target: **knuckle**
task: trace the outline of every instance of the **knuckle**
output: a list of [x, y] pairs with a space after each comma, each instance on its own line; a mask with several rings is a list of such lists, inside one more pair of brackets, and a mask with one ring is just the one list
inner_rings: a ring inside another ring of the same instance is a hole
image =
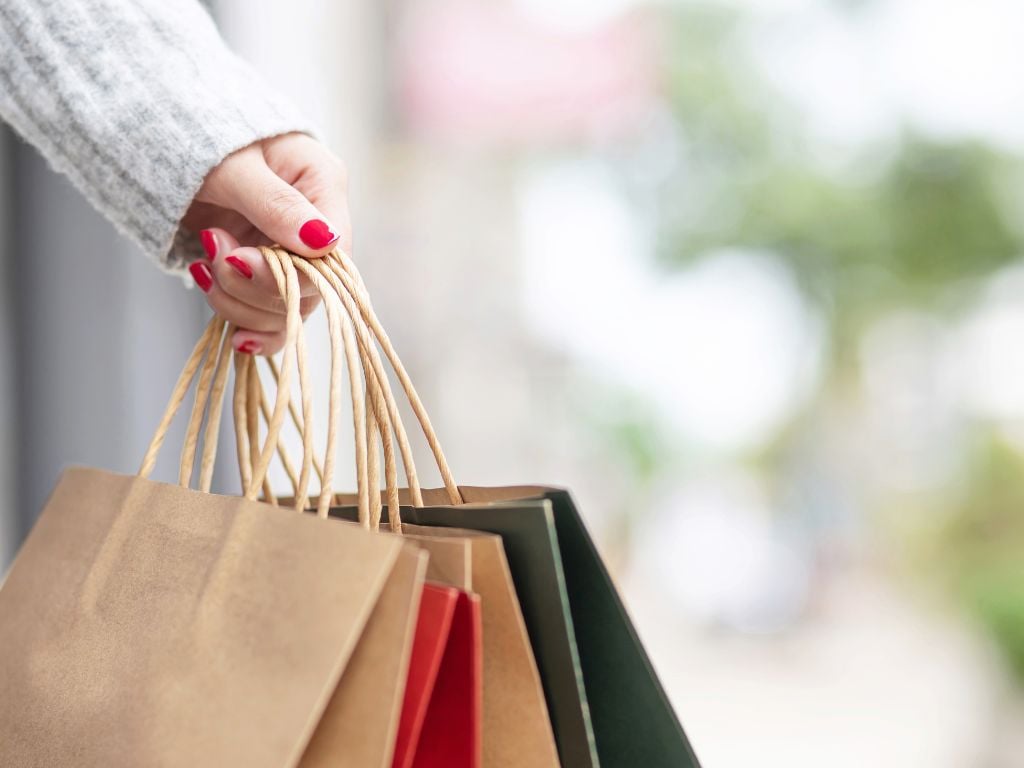
[[269, 287], [260, 287], [253, 293], [250, 302], [262, 309], [279, 313], [284, 311], [285, 305], [285, 301], [275, 286]]
[[274, 188], [267, 191], [261, 198], [261, 212], [268, 220], [298, 218], [307, 204], [304, 198], [298, 193], [290, 189]]
[[239, 327], [259, 332], [277, 332], [284, 329], [284, 317], [279, 315], [257, 309], [248, 308], [244, 309], [235, 301], [223, 294], [211, 295], [209, 301], [211, 308], [220, 316], [229, 322]]
[[233, 306], [227, 299], [223, 293], [216, 291], [207, 295], [207, 301], [209, 306], [216, 314], [233, 323], [237, 324], [238, 318]]

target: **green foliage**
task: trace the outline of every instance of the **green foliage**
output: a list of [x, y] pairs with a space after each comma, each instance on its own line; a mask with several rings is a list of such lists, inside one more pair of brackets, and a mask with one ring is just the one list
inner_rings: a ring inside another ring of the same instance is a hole
[[974, 570], [965, 573], [966, 579], [962, 586], [962, 596], [999, 645], [1019, 681], [1024, 682], [1024, 563], [1020, 562], [1019, 555], [1015, 559], [994, 563], [980, 562]]
[[1021, 239], [1008, 223], [1001, 192], [1008, 178], [1019, 173], [1019, 160], [976, 142], [939, 143], [907, 131], [888, 146], [865, 147], [846, 167], [831, 168], [817, 160], [799, 115], [754, 75], [754, 68], [743, 63], [740, 22], [734, 15], [681, 9], [666, 64], [669, 96], [683, 149], [662, 190], [662, 258], [669, 263], [683, 262], [715, 248], [742, 247], [771, 250], [793, 267], [811, 297], [837, 314], [836, 334], [841, 337], [844, 323], [874, 314], [877, 309], [910, 302], [928, 302], [954, 281], [983, 275], [1021, 255]]
[[963, 496], [953, 501], [953, 515], [938, 552], [942, 567], [952, 580], [957, 594], [990, 632], [1004, 652], [1020, 680], [1024, 683], [1024, 556], [1024, 461], [1018, 451], [987, 430], [978, 437], [970, 456]]

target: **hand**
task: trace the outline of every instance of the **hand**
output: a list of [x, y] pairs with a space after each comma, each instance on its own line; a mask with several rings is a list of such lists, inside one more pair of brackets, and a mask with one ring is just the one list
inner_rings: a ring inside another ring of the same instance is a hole
[[[236, 351], [253, 354], [272, 354], [284, 346], [285, 308], [272, 275], [262, 255], [254, 246], [277, 243], [292, 252], [310, 258], [320, 258], [338, 246], [348, 252], [351, 247], [351, 230], [347, 204], [346, 173], [339, 159], [317, 141], [303, 134], [289, 134], [257, 142], [225, 158], [206, 178], [183, 221], [185, 227], [199, 234], [209, 260], [191, 263], [189, 269], [198, 286], [205, 292], [209, 304], [217, 314], [239, 327], [231, 342]], [[319, 295], [305, 276], [299, 275], [302, 290], [301, 311], [304, 319], [319, 303]]]

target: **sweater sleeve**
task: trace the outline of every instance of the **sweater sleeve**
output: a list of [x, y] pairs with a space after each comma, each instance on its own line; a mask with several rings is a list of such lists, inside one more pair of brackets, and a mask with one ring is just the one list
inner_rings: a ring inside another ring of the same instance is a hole
[[0, 0], [0, 116], [73, 182], [103, 215], [161, 265], [173, 271], [202, 254], [197, 238], [181, 229], [181, 220], [208, 172], [230, 153], [261, 139], [293, 131], [310, 131], [289, 103], [226, 47], [209, 15], [196, 0]]

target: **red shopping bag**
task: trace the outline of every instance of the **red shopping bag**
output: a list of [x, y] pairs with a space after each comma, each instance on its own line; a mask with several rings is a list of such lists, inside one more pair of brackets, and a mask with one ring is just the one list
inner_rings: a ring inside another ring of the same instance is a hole
[[392, 768], [479, 768], [482, 756], [482, 641], [480, 600], [478, 596], [458, 589], [427, 583], [423, 591]]

